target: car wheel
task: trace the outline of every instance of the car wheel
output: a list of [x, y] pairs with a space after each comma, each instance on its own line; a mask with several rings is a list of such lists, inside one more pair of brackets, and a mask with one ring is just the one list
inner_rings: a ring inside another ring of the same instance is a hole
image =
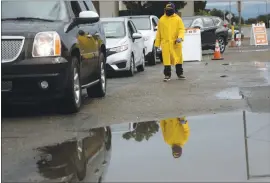
[[141, 65], [137, 67], [137, 71], [139, 72], [143, 72], [145, 69], [145, 55], [143, 52], [142, 64]]
[[95, 97], [93, 98], [99, 97], [97, 98], [104, 97], [106, 95], [107, 79], [106, 74], [105, 61], [105, 57], [103, 53], [100, 53], [99, 60], [99, 80], [98, 84], [97, 84], [92, 87], [87, 88], [87, 91], [88, 97]]
[[75, 164], [74, 168], [77, 170], [75, 170], [77, 173], [77, 177], [79, 181], [82, 181], [86, 176], [86, 171], [87, 167], [85, 155], [84, 156], [83, 142], [80, 140], [78, 140], [77, 143], [77, 147], [76, 152], [78, 152], [74, 154], [74, 166]]
[[134, 76], [135, 72], [135, 62], [133, 54], [131, 57], [130, 64], [130, 68], [128, 72], [128, 76], [132, 76], [130, 77]]
[[156, 65], [157, 59], [157, 51], [154, 45], [153, 44], [152, 52], [148, 62], [149, 65]]
[[218, 40], [221, 54], [222, 53], [224, 53], [226, 48], [226, 44], [224, 38], [223, 37], [219, 37]]
[[79, 63], [78, 59], [75, 55], [74, 57], [72, 57], [71, 69], [70, 70], [68, 83], [67, 90], [65, 97], [63, 99], [63, 103], [60, 104], [63, 104], [64, 102], [64, 107], [65, 111], [71, 113], [75, 113], [79, 111], [81, 106], [82, 94], [82, 89], [81, 89]]

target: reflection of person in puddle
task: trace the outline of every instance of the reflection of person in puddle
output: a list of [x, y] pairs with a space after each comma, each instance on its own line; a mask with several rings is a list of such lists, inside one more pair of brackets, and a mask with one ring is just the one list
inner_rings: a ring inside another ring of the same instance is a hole
[[182, 149], [186, 142], [187, 142], [190, 132], [188, 124], [188, 122], [185, 117], [181, 117], [183, 118], [170, 118], [165, 120], [161, 120], [160, 125], [161, 127], [164, 140], [167, 144], [171, 146], [172, 150], [172, 154], [174, 158], [179, 158], [182, 154]]

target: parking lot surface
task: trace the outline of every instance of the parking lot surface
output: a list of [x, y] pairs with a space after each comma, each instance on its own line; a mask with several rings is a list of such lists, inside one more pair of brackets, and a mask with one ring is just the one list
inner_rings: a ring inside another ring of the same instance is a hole
[[[160, 64], [146, 68], [144, 72], [138, 73], [133, 77], [115, 77], [108, 79], [107, 97], [100, 99], [89, 99], [85, 97], [82, 109], [79, 113], [71, 115], [59, 114], [53, 104], [38, 106], [25, 105], [21, 106], [14, 106], [12, 111], [2, 110], [2, 140], [3, 180], [10, 181], [40, 181], [58, 179], [47, 176], [36, 169], [37, 148], [51, 145], [59, 144], [72, 139], [84, 139], [88, 134], [88, 130], [93, 128], [133, 122], [156, 121], [170, 117], [187, 116], [190, 123], [190, 141], [186, 144], [185, 155], [181, 161], [186, 168], [180, 168], [184, 175], [180, 177], [182, 181], [214, 180], [241, 181], [246, 181], [246, 164], [243, 153], [245, 153], [244, 146], [242, 110], [248, 111], [248, 134], [256, 132], [257, 138], [249, 145], [252, 150], [250, 154], [251, 167], [251, 174], [258, 175], [264, 175], [270, 172], [269, 161], [269, 143], [270, 81], [269, 76], [270, 52], [269, 47], [247, 47], [240, 50], [229, 48], [223, 56], [225, 60], [219, 61], [211, 61], [212, 54], [204, 54], [202, 62], [185, 62], [184, 67], [184, 73], [188, 80], [176, 80], [176, 74], [169, 83], [163, 83], [163, 66]], [[118, 134], [113, 135], [112, 158], [105, 181], [126, 181], [130, 176], [132, 181], [172, 181], [179, 180], [177, 173], [173, 176], [163, 177], [150, 178], [154, 172], [163, 171], [169, 166], [175, 170], [180, 167], [165, 155], [169, 150], [159, 144], [159, 132], [146, 144], [134, 145], [134, 142], [124, 142]], [[195, 180], [191, 169], [199, 176]], [[151, 147], [156, 152], [150, 161], [149, 157], [153, 154]], [[145, 169], [152, 170], [149, 174], [143, 173]], [[154, 164], [164, 164], [163, 168]], [[120, 157], [120, 151], [126, 155]], [[263, 139], [260, 143], [255, 140]], [[196, 159], [189, 162], [191, 157]], [[137, 155], [132, 153], [138, 150]], [[265, 131], [260, 131], [261, 127]], [[155, 165], [155, 169], [151, 168]]]

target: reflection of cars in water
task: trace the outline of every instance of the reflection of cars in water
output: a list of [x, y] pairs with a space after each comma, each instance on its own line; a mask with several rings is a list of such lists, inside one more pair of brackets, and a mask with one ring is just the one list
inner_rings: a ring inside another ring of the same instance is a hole
[[2, 34], [1, 41], [2, 92], [3, 99], [21, 100], [38, 100], [55, 98], [60, 99], [64, 109], [70, 112], [78, 112], [80, 108], [82, 99], [81, 94], [83, 88], [87, 89], [88, 96], [95, 97], [101, 97], [105, 96], [106, 90], [105, 62], [106, 58], [105, 38], [102, 26], [99, 21], [99, 17], [91, 1], [85, 1], [85, 4], [80, 1], [65, 1], [61, 0], [53, 1], [31, 1], [2, 1]]
[[48, 180], [53, 181], [69, 182], [70, 181], [101, 182], [103, 177], [106, 173], [110, 160], [111, 146], [111, 132], [110, 127], [105, 127], [103, 128], [98, 128], [90, 130], [88, 136], [80, 140], [72, 140], [64, 142], [60, 144], [46, 146], [37, 148], [40, 158], [37, 162], [38, 171], [42, 176]]
[[127, 18], [118, 17], [116, 18], [102, 18], [102, 22], [105, 32], [106, 37], [107, 57], [107, 71], [126, 71], [129, 76], [134, 76], [135, 71], [137, 67], [137, 71], [144, 71], [145, 67], [145, 59], [144, 55], [145, 55], [143, 38], [141, 33], [139, 33], [131, 20]]
[[138, 30], [143, 34], [145, 47], [146, 47], [145, 56], [146, 54], [146, 59], [149, 65], [156, 65], [157, 59], [157, 51], [154, 45], [159, 18], [153, 15], [142, 15], [138, 16], [129, 16], [129, 17], [133, 22]]

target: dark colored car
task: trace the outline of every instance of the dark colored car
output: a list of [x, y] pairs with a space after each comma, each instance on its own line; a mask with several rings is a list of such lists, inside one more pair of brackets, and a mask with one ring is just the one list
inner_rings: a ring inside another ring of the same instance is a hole
[[1, 42], [2, 90], [2, 98], [7, 102], [36, 101], [42, 99], [60, 99], [63, 108], [69, 112], [78, 112], [80, 108], [82, 97], [81, 98], [82, 89], [86, 88], [89, 97], [103, 97], [106, 93], [106, 71], [105, 67], [106, 59], [106, 40], [103, 27], [99, 20], [99, 16], [90, 0], [84, 1], [72, 1], [56, 0], [54, 1], [2, 1], [2, 35]]
[[225, 50], [228, 43], [228, 31], [229, 29], [225, 25], [218, 23], [220, 18], [219, 17], [211, 16], [194, 16], [192, 17], [183, 17], [182, 19], [186, 28], [200, 28], [201, 32], [202, 51], [203, 50], [207, 50], [212, 49], [214, 51], [215, 47], [216, 40], [218, 40], [220, 47], [220, 51], [222, 54]]

